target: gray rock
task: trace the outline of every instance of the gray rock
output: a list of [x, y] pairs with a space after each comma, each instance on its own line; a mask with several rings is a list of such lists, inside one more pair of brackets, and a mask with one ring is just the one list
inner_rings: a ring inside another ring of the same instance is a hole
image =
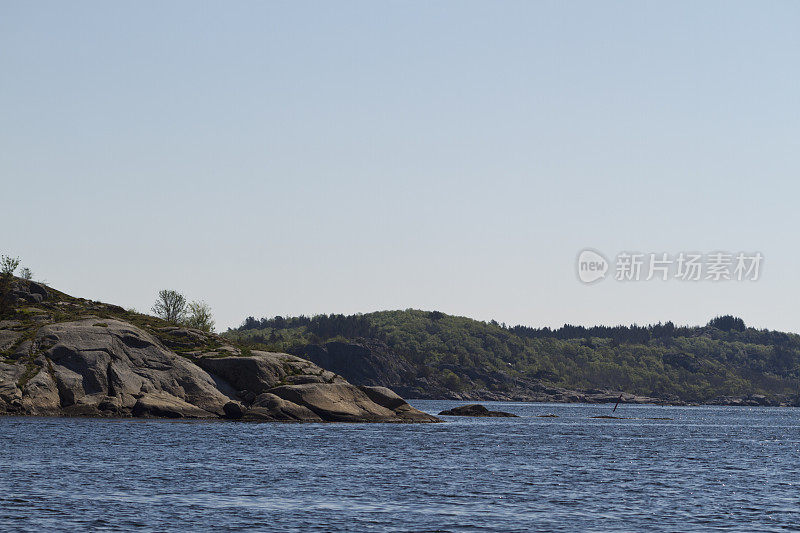
[[304, 405], [324, 420], [343, 422], [372, 421], [390, 420], [394, 418], [394, 412], [375, 403], [355, 386], [348, 384], [304, 384], [302, 385], [285, 385], [269, 390], [272, 394], [299, 405]]
[[8, 350], [13, 347], [13, 346], [22, 335], [22, 332], [0, 329], [0, 352], [4, 352]]
[[61, 406], [59, 389], [53, 377], [46, 367], [41, 367], [33, 378], [27, 381], [22, 391], [21, 405], [25, 413], [37, 415], [53, 415], [60, 414]]
[[271, 393], [262, 393], [256, 399], [251, 407], [245, 414], [244, 419], [254, 421], [283, 421], [306, 422], [321, 422], [324, 420], [308, 408], [283, 399]]
[[224, 410], [225, 418], [236, 420], [240, 419], [244, 416], [245, 410], [240, 403], [234, 401], [230, 401], [224, 405], [223, 410]]
[[344, 382], [344, 380], [304, 359], [287, 354], [257, 351], [253, 351], [250, 357], [239, 356], [218, 358], [202, 358], [197, 360], [197, 364], [204, 369], [215, 374], [230, 384], [238, 391], [248, 391], [257, 395], [280, 384], [289, 383], [292, 379], [315, 381], [315, 376], [322, 382]]
[[462, 406], [440, 412], [439, 415], [452, 416], [490, 417], [517, 417], [517, 415], [510, 413], [499, 411], [490, 411], [485, 406], [478, 404], [470, 404], [468, 405]]
[[407, 402], [389, 388], [377, 386], [361, 386], [360, 388], [371, 400], [379, 405], [392, 410], [395, 410], [405, 405], [408, 405]]
[[217, 416], [216, 414], [206, 411], [179, 398], [164, 392], [155, 392], [142, 395], [137, 401], [132, 410], [133, 415], [139, 417], [189, 418], [212, 418]]
[[[325, 421], [343, 422], [438, 422], [437, 418], [417, 410], [407, 404], [401, 405], [396, 409], [391, 409], [375, 402], [362, 390], [356, 386], [346, 383], [330, 383], [280, 386], [270, 390], [271, 393], [293, 403], [307, 407]], [[374, 397], [379, 397], [380, 393], [374, 392]]]
[[360, 388], [371, 400], [380, 405], [394, 411], [396, 415], [401, 421], [408, 422], [440, 422], [441, 420], [433, 416], [423, 412], [413, 407], [398, 395], [391, 390], [385, 387], [373, 386], [361, 386]]
[[135, 405], [131, 397], [142, 393], [161, 392], [204, 411], [220, 415], [224, 415], [224, 405], [232, 399], [221, 392], [210, 375], [190, 362], [164, 348], [153, 336], [130, 324], [115, 320], [104, 320], [105, 327], [95, 327], [95, 319], [43, 326], [38, 332], [34, 342], [39, 349], [43, 349], [56, 384], [62, 408], [78, 403], [97, 405], [107, 397], [119, 397], [121, 406]]

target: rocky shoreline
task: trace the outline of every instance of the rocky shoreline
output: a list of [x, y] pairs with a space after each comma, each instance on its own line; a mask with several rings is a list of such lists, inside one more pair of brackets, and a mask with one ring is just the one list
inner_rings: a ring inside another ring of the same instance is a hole
[[386, 387], [356, 386], [336, 374], [294, 355], [246, 350], [232, 345], [220, 337], [199, 330], [172, 325], [154, 317], [130, 312], [116, 306], [75, 298], [33, 282], [12, 277], [3, 295], [6, 304], [11, 298], [13, 307], [0, 322], [0, 415], [225, 419], [279, 422], [440, 422], [437, 418], [414, 408]]
[[667, 406], [729, 406], [752, 407], [800, 407], [800, 401], [786, 398], [782, 399], [770, 398], [763, 395], [754, 395], [738, 397], [723, 397], [703, 402], [689, 402], [674, 398], [657, 398], [638, 395], [619, 391], [605, 390], [579, 391], [564, 389], [556, 393], [512, 393], [506, 394], [493, 392], [459, 393], [455, 392], [434, 396], [423, 394], [405, 394], [409, 399], [432, 400], [450, 400], [472, 402], [492, 401], [505, 402], [556, 403], [568, 404], [573, 403], [600, 404], [616, 403], [619, 399], [619, 404], [645, 404]]
[[763, 395], [752, 395], [740, 397], [723, 397], [704, 402], [689, 402], [674, 398], [669, 399], [643, 396], [618, 391], [604, 390], [579, 391], [564, 389], [556, 389], [558, 392], [546, 393], [513, 393], [505, 394], [487, 391], [472, 393], [465, 393], [449, 392], [435, 397], [423, 394], [405, 394], [408, 398], [427, 400], [450, 400], [476, 402], [487, 401], [544, 403], [576, 403], [599, 404], [615, 403], [626, 404], [646, 404], [668, 406], [702, 406], [779, 407], [800, 407], [800, 401], [786, 398], [782, 399], [770, 398]]

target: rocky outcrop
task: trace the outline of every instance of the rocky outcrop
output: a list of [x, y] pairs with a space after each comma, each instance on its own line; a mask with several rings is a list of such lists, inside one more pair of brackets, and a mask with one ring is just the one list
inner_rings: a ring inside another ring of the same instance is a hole
[[248, 420], [317, 421], [357, 422], [361, 421], [418, 422], [436, 422], [436, 418], [415, 409], [392, 391], [382, 387], [356, 387], [338, 375], [297, 356], [281, 353], [254, 351], [248, 357], [198, 358], [197, 364], [225, 381], [238, 391], [237, 396], [247, 408], [241, 418]]
[[742, 406], [752, 407], [761, 406], [768, 406], [772, 407], [781, 406], [799, 406], [800, 400], [796, 399], [794, 401], [782, 400], [775, 398], [769, 398], [763, 395], [755, 394], [741, 397], [733, 396], [727, 396], [717, 397], [705, 403], [711, 405]]
[[29, 343], [24, 359], [28, 380], [8, 374], [1, 369], [3, 383], [12, 391], [17, 387], [23, 414], [131, 415], [135, 416], [214, 417], [224, 415], [223, 406], [231, 400], [230, 391], [219, 387], [214, 378], [188, 360], [166, 349], [161, 342], [140, 328], [118, 320], [89, 318], [80, 320], [45, 325], [39, 328]]
[[211, 357], [203, 357], [196, 360], [197, 365], [227, 382], [244, 397], [251, 400], [257, 395], [279, 385], [310, 383], [347, 383], [343, 378], [304, 359], [289, 354], [258, 351], [253, 351], [247, 356]]
[[389, 390], [356, 387], [337, 374], [294, 355], [242, 350], [216, 336], [194, 329], [168, 325], [155, 318], [128, 312], [116, 306], [72, 298], [34, 283], [5, 278], [3, 299], [17, 307], [4, 311], [0, 321], [0, 414], [180, 418], [217, 418], [254, 421], [434, 422], [439, 420], [417, 410]]
[[450, 416], [488, 417], [517, 417], [517, 415], [510, 413], [499, 411], [491, 411], [484, 406], [479, 404], [469, 404], [440, 412], [439, 415]]

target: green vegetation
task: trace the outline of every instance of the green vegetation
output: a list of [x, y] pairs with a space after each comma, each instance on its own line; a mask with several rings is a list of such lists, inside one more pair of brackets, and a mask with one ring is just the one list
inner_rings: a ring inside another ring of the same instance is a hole
[[187, 326], [207, 332], [214, 332], [215, 323], [213, 319], [210, 306], [204, 302], [200, 301], [193, 301], [188, 306], [188, 312], [183, 324]]
[[164, 289], [159, 291], [157, 299], [152, 308], [153, 313], [157, 316], [168, 322], [175, 324], [179, 324], [185, 319], [187, 304], [186, 298], [181, 294], [176, 291]]
[[336, 340], [370, 338], [385, 342], [398, 357], [413, 365], [419, 378], [433, 380], [455, 391], [491, 390], [500, 392], [515, 383], [537, 383], [577, 390], [612, 389], [661, 398], [676, 397], [686, 401], [706, 401], [722, 396], [744, 396], [754, 394], [796, 396], [800, 390], [800, 335], [748, 328], [741, 319], [729, 316], [715, 318], [704, 327], [678, 327], [670, 322], [648, 326], [586, 327], [568, 325], [554, 330], [521, 326], [507, 327], [494, 321], [488, 323], [437, 312], [407, 310], [381, 312], [359, 315], [320, 315], [312, 317], [277, 317], [259, 320], [249, 317], [240, 328], [228, 331], [224, 336], [255, 348], [276, 351], [295, 351], [305, 345]]
[[20, 389], [24, 389], [27, 383], [39, 372], [40, 368], [36, 363], [32, 361], [27, 362], [26, 365], [25, 371], [18, 381], [17, 385]]
[[[211, 333], [201, 333], [184, 330], [181, 323], [177, 325], [161, 318], [139, 313], [132, 309], [128, 310], [118, 306], [71, 296], [49, 287], [7, 274], [0, 274], [0, 321], [12, 321], [6, 324], [5, 329], [20, 332], [20, 337], [9, 347], [0, 353], [0, 361], [11, 363], [33, 361], [38, 354], [33, 351], [34, 345], [29, 343], [30, 348], [25, 348], [25, 343], [34, 339], [40, 328], [46, 324], [72, 321], [90, 318], [97, 319], [91, 324], [98, 328], [109, 328], [108, 320], [118, 320], [130, 323], [144, 330], [176, 353], [191, 358], [200, 355], [214, 356], [218, 352], [226, 354], [230, 352], [219, 349], [229, 343]], [[16, 294], [28, 292], [25, 288], [35, 286], [46, 291], [47, 297], [39, 302], [28, 302], [17, 298]], [[239, 353], [238, 348], [233, 347], [234, 352]]]
[[13, 257], [2, 255], [4, 256], [0, 256], [0, 275], [7, 276], [11, 276], [19, 265], [21, 260], [18, 258], [11, 258]]
[[152, 310], [155, 315], [170, 323], [198, 329], [208, 333], [213, 333], [215, 324], [210, 306], [203, 301], [194, 301], [187, 304], [186, 298], [177, 291], [164, 289], [160, 291]]

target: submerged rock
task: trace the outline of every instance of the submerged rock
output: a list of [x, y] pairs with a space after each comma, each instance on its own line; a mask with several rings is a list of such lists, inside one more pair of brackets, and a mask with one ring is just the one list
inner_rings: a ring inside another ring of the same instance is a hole
[[450, 416], [460, 416], [483, 417], [516, 417], [519, 415], [500, 411], [490, 411], [485, 406], [478, 404], [470, 404], [468, 405], [462, 406], [440, 412], [439, 415]]

